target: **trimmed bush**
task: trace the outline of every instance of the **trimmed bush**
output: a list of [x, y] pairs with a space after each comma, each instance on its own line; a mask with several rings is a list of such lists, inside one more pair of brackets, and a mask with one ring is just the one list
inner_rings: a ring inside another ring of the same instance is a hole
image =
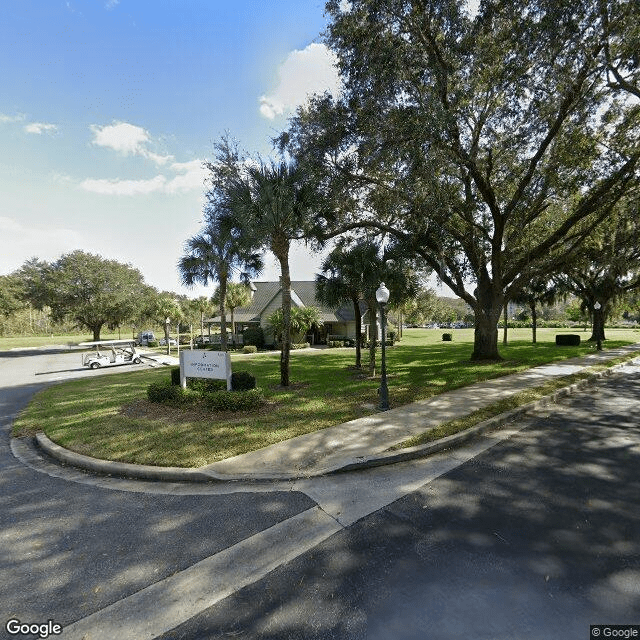
[[175, 406], [181, 406], [193, 403], [198, 400], [200, 394], [189, 389], [183, 389], [179, 386], [174, 385], [168, 382], [163, 383], [154, 383], [150, 384], [147, 390], [147, 395], [150, 401]]
[[237, 372], [232, 372], [231, 381], [233, 391], [245, 391], [254, 389], [256, 386], [256, 379], [253, 375], [246, 371], [235, 371]]
[[180, 384], [180, 368], [181, 367], [177, 366], [176, 367], [172, 367], [170, 371], [171, 379], [171, 384], [179, 386]]
[[263, 329], [260, 327], [250, 327], [245, 329], [243, 333], [243, 345], [255, 346], [259, 349], [263, 348], [265, 344], [265, 338]]
[[147, 346], [150, 347], [157, 347], [159, 346], [159, 342], [156, 340], [151, 340], [153, 341], [148, 341]]
[[204, 395], [204, 401], [208, 408], [214, 411], [244, 411], [254, 409], [260, 406], [264, 403], [263, 391], [259, 388], [254, 388], [249, 390], [241, 392], [229, 391], [218, 391]]
[[556, 346], [579, 346], [581, 339], [579, 335], [575, 334], [557, 334], [555, 338]]
[[452, 337], [453, 337], [451, 333], [443, 333], [442, 336], [442, 341], [452, 341]]
[[188, 388], [202, 395], [215, 392], [221, 390], [227, 390], [227, 385], [226, 380], [220, 379], [187, 378], [187, 388]]
[[246, 354], [257, 353], [258, 348], [254, 345], [247, 345], [242, 348], [242, 353]]
[[291, 350], [296, 350], [300, 349], [309, 348], [310, 347], [310, 343], [294, 343], [290, 345]]

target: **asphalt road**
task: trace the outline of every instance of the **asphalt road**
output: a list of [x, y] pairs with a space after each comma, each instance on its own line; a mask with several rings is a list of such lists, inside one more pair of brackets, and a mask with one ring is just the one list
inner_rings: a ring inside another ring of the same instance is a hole
[[313, 549], [162, 636], [162, 640], [232, 638], [247, 640], [319, 639], [416, 640], [588, 640], [592, 623], [640, 624], [640, 374], [605, 380], [594, 390], [574, 396], [552, 412], [529, 419], [525, 430], [419, 489], [351, 525]]
[[[50, 462], [29, 466], [10, 453], [9, 438], [11, 420], [42, 382], [80, 375], [101, 375], [78, 368], [79, 355], [48, 353], [0, 360], [0, 637], [21, 637], [6, 633], [3, 622], [14, 616], [24, 622], [54, 621], [64, 626], [86, 620], [93, 633], [68, 636], [94, 639], [91, 614], [118, 623], [116, 605], [133, 600], [150, 585], [169, 592], [191, 612], [155, 635], [163, 640], [208, 638], [277, 639], [403, 639], [580, 640], [589, 638], [589, 624], [640, 622], [640, 370], [602, 381], [593, 390], [571, 397], [551, 412], [525, 419], [521, 430], [504, 442], [426, 461], [288, 485], [219, 487], [193, 487], [100, 478], [62, 468]], [[198, 608], [175, 584], [190, 586], [195, 576], [200, 594], [216, 576], [196, 571], [231, 548], [241, 549], [234, 558], [240, 567], [246, 543], [288, 524], [290, 537], [277, 541], [276, 550], [292, 544], [300, 518], [314, 513], [337, 525], [304, 552], [291, 554], [272, 570], [258, 574], [211, 606]], [[164, 606], [159, 602], [150, 612], [160, 618]], [[118, 638], [142, 638], [123, 629]], [[329, 510], [332, 499], [347, 504]]]
[[13, 637], [5, 629], [5, 622], [13, 617], [25, 622], [46, 622], [49, 618], [64, 626], [135, 592], [147, 585], [167, 577], [252, 535], [313, 506], [315, 502], [300, 492], [283, 491], [230, 493], [225, 495], [180, 495], [180, 487], [164, 489], [164, 494], [148, 494], [145, 489], [156, 490], [150, 483], [140, 483], [125, 491], [51, 476], [24, 465], [13, 456], [10, 449], [10, 426], [13, 418], [43, 384], [32, 380], [48, 381], [85, 375], [116, 374], [131, 368], [127, 367], [90, 371], [79, 367], [80, 355], [53, 352], [0, 357], [0, 597], [0, 637]]

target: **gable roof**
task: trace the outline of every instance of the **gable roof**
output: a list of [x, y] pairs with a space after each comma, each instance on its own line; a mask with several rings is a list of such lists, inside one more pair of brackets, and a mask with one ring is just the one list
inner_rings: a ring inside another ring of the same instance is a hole
[[[299, 307], [306, 307], [313, 306], [320, 309], [320, 317], [325, 322], [347, 322], [355, 319], [353, 304], [344, 305], [335, 309], [319, 303], [316, 299], [316, 281], [291, 281], [291, 288], [292, 303]], [[234, 312], [234, 321], [239, 322], [259, 322], [262, 314], [267, 307], [281, 292], [281, 286], [279, 282], [272, 281], [262, 282], [256, 281], [252, 283], [253, 295], [251, 303], [245, 307], [236, 308]], [[367, 305], [362, 300], [360, 304], [361, 316], [366, 311]], [[220, 322], [220, 315], [206, 320], [210, 322]]]

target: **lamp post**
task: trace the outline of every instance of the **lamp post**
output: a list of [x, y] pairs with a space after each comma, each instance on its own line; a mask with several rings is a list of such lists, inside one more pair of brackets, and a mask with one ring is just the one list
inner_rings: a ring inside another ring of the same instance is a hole
[[[602, 306], [597, 300], [594, 305], [594, 312], [595, 310], [594, 319], [594, 330], [596, 333], [596, 347], [598, 351], [602, 350], [601, 335], [601, 324], [600, 311]], [[595, 320], [597, 316], [597, 321]]]
[[170, 334], [170, 319], [168, 316], [165, 321], [165, 334], [166, 346], [167, 352], [166, 350], [167, 355], [170, 355], [169, 332]]
[[376, 291], [376, 299], [380, 307], [381, 315], [382, 343], [381, 383], [380, 390], [380, 410], [389, 410], [388, 393], [386, 370], [386, 327], [385, 306], [389, 299], [389, 292], [383, 281]]

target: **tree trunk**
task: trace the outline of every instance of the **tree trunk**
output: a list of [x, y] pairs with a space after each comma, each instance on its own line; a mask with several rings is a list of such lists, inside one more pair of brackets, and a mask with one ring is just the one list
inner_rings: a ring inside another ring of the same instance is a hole
[[599, 340], [601, 341], [606, 339], [604, 330], [605, 320], [605, 304], [601, 303], [602, 307], [598, 310], [593, 309], [593, 319], [592, 334], [588, 341], [595, 342]]
[[503, 344], [506, 346], [508, 342], [508, 306], [505, 300], [504, 308], [504, 312], [503, 316], [504, 320], [503, 341]]
[[530, 301], [530, 307], [532, 319], [532, 343], [535, 344], [537, 343], [537, 312], [535, 300]]
[[482, 292], [476, 291], [477, 304], [474, 310], [475, 318], [474, 349], [471, 358], [473, 360], [502, 360], [498, 350], [498, 321], [500, 317], [504, 300], [503, 293], [495, 294], [488, 286], [486, 291]]
[[376, 362], [377, 325], [377, 302], [374, 297], [373, 301], [372, 299], [367, 300], [367, 304], [369, 308], [369, 340], [370, 344], [369, 349], [369, 367], [371, 377], [375, 376]]
[[274, 254], [280, 262], [281, 274], [283, 329], [281, 355], [280, 362], [281, 386], [288, 387], [290, 383], [289, 377], [291, 334], [291, 285], [289, 263], [288, 261], [290, 242], [287, 238], [280, 238], [273, 243], [272, 250]]
[[100, 335], [102, 324], [102, 323], [89, 328], [93, 329], [92, 330], [93, 336], [93, 341], [99, 341], [100, 339]]
[[225, 303], [227, 284], [227, 279], [225, 275], [220, 275], [219, 292], [220, 297], [219, 308], [220, 315], [221, 337], [221, 351], [227, 351], [227, 339], [226, 324]]
[[357, 369], [361, 369], [361, 339], [362, 325], [360, 313], [359, 299], [355, 296], [352, 300], [354, 306], [355, 328], [355, 333], [356, 363], [355, 365]]

